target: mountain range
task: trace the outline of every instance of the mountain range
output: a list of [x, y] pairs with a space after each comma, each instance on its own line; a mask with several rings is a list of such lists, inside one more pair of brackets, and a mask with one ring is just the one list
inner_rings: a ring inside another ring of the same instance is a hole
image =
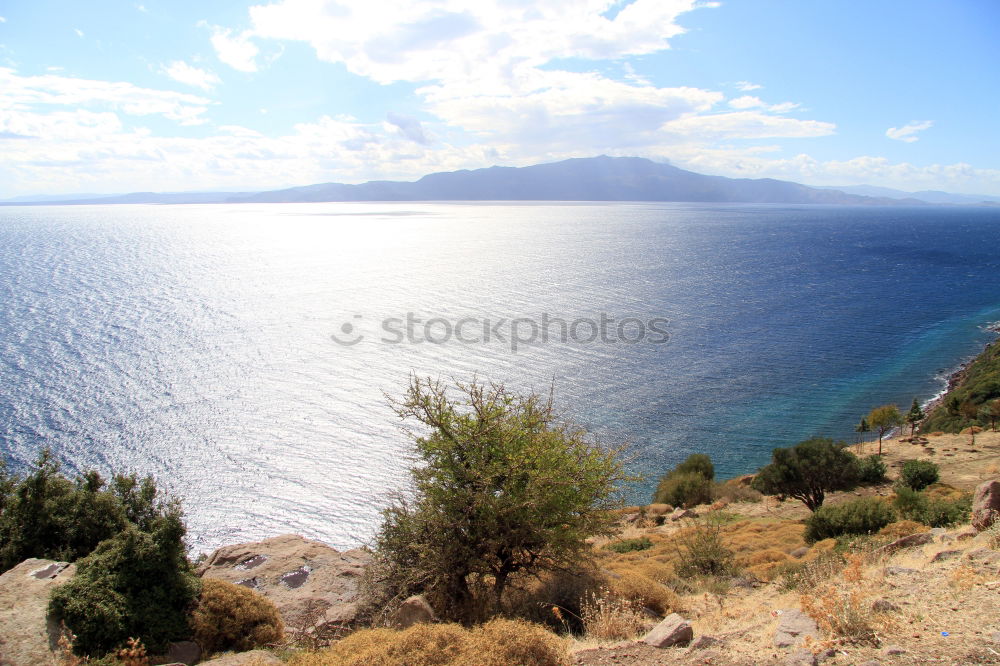
[[810, 187], [793, 182], [770, 179], [738, 179], [700, 174], [643, 158], [598, 156], [591, 158], [578, 158], [524, 167], [494, 167], [429, 174], [416, 181], [374, 181], [358, 184], [328, 183], [259, 192], [145, 192], [120, 195], [80, 195], [32, 197], [3, 201], [0, 205], [239, 203], [344, 202], [401, 201], [628, 201], [872, 205], [978, 204], [997, 205], [1000, 197], [977, 197], [936, 192], [916, 193], [866, 186], [836, 188]]

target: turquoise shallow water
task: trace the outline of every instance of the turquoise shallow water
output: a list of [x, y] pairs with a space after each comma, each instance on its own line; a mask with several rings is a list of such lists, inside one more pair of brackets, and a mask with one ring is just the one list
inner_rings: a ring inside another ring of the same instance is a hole
[[[632, 500], [646, 500], [657, 475], [692, 452], [709, 452], [722, 476], [751, 471], [768, 459], [770, 450], [816, 434], [849, 438], [860, 415], [876, 404], [929, 398], [940, 389], [943, 375], [993, 337], [984, 327], [1000, 318], [1000, 211], [982, 208], [867, 208], [669, 204], [399, 204], [211, 206], [30, 207], [0, 209], [0, 438], [5, 459], [22, 466], [47, 444], [68, 467], [128, 468], [153, 473], [184, 498], [196, 550], [293, 530], [344, 548], [369, 538], [390, 492], [406, 485], [407, 441], [386, 405], [384, 393], [399, 394], [410, 372], [440, 376], [495, 378], [520, 389], [555, 390], [557, 404], [606, 441], [628, 441], [645, 480], [630, 490]], [[576, 323], [577, 340], [548, 339], [511, 345], [512, 320], [527, 333], [546, 316]], [[622, 341], [616, 327], [625, 317], [624, 337], [631, 340], [654, 318], [670, 337], [666, 343]], [[440, 342], [394, 342], [410, 314], [418, 339], [427, 331]], [[603, 317], [614, 319], [605, 338], [588, 342], [587, 321]], [[482, 341], [484, 319], [501, 335]], [[453, 329], [464, 318], [463, 343]]]

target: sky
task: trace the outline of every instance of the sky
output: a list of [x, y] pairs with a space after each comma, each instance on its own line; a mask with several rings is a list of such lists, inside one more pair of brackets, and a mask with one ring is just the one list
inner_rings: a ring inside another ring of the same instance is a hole
[[353, 0], [274, 0], [270, 2], [0, 0], [0, 198], [25, 195], [149, 191], [250, 191], [326, 182], [361, 182], [374, 179], [413, 180], [427, 173], [501, 165], [518, 166], [596, 155], [641, 156], [703, 173], [735, 177], [772, 177], [815, 185], [867, 185], [1000, 196], [1000, 4], [994, 0]]

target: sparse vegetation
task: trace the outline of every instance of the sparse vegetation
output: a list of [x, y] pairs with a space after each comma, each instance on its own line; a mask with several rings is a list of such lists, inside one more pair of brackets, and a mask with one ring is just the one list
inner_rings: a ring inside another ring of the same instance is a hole
[[920, 427], [921, 432], [941, 431], [955, 433], [973, 424], [988, 425], [989, 421], [979, 422], [979, 410], [984, 405], [988, 405], [992, 408], [995, 401], [1000, 400], [1000, 344], [994, 343], [989, 346], [961, 372], [960, 379], [957, 386], [950, 390], [940, 405], [933, 409]]

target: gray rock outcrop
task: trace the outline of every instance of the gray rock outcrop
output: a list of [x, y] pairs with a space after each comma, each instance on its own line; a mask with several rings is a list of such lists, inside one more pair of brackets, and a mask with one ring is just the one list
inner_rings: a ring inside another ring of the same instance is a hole
[[276, 606], [288, 631], [322, 631], [335, 626], [350, 624], [356, 618], [358, 588], [361, 577], [371, 558], [370, 553], [362, 549], [349, 550], [342, 553], [325, 544], [296, 535], [284, 535], [257, 542], [223, 547], [212, 553], [198, 568], [198, 574], [206, 578], [216, 578], [248, 587], [269, 598]]
[[0, 663], [4, 666], [48, 666], [58, 661], [60, 627], [48, 613], [49, 598], [53, 588], [70, 580], [77, 570], [74, 565], [48, 560], [30, 558], [0, 575]]
[[693, 629], [688, 621], [675, 612], [664, 619], [646, 635], [642, 638], [642, 642], [657, 648], [665, 648], [677, 645], [685, 645], [693, 639]]
[[973, 528], [980, 532], [989, 528], [997, 519], [1000, 514], [1000, 480], [993, 480], [980, 484], [975, 490], [972, 507], [971, 523]]

